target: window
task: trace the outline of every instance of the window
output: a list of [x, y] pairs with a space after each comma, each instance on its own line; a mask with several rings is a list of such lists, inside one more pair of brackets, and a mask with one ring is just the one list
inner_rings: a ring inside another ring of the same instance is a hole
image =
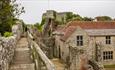
[[76, 37], [77, 39], [77, 46], [83, 46], [83, 36], [78, 36]]
[[113, 59], [113, 51], [104, 51], [103, 54], [103, 60], [108, 60]]
[[110, 36], [106, 36], [106, 44], [111, 44], [111, 37]]

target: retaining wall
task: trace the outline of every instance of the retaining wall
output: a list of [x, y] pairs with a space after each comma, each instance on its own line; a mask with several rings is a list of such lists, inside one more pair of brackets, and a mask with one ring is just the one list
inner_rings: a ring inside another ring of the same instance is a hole
[[16, 22], [19, 24], [14, 25], [12, 28], [12, 30], [13, 36], [7, 37], [0, 37], [0, 70], [8, 70], [9, 68], [9, 66], [13, 59], [13, 57], [15, 53], [14, 52], [16, 45], [17, 42], [20, 38], [23, 31], [22, 24], [20, 22]]

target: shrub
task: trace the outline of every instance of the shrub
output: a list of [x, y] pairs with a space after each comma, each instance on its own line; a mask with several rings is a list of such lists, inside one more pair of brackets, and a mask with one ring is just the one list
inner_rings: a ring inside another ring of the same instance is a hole
[[10, 32], [5, 32], [4, 35], [4, 37], [8, 37], [14, 35]]

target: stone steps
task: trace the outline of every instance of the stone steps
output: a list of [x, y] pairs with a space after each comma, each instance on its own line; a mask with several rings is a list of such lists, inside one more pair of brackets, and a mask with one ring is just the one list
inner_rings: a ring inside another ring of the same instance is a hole
[[18, 48], [17, 50], [16, 48], [14, 59], [13, 64], [22, 64], [26, 63], [24, 64], [31, 63], [32, 63], [32, 61], [30, 57], [30, 53], [28, 48], [24, 49], [25, 48]]
[[33, 62], [30, 57], [30, 52], [28, 46], [27, 39], [25, 38], [21, 38], [17, 44], [15, 51], [14, 58], [13, 62], [11, 63], [10, 70], [35, 70], [35, 66]]
[[10, 69], [11, 70], [36, 70], [34, 68], [34, 64], [30, 63], [32, 64], [16, 64], [11, 66]]
[[26, 47], [27, 48], [28, 47], [28, 43], [27, 38], [22, 38], [18, 41], [17, 46], [17, 48], [25, 48]]

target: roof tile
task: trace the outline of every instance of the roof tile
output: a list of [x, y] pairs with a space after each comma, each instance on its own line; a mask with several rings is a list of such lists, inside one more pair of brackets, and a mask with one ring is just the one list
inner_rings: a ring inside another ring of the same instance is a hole
[[60, 38], [64, 41], [75, 31], [77, 27], [81, 27], [83, 29], [115, 29], [115, 22], [113, 21], [72, 21], [70, 22], [60, 31], [64, 32], [64, 36], [63, 36]]

